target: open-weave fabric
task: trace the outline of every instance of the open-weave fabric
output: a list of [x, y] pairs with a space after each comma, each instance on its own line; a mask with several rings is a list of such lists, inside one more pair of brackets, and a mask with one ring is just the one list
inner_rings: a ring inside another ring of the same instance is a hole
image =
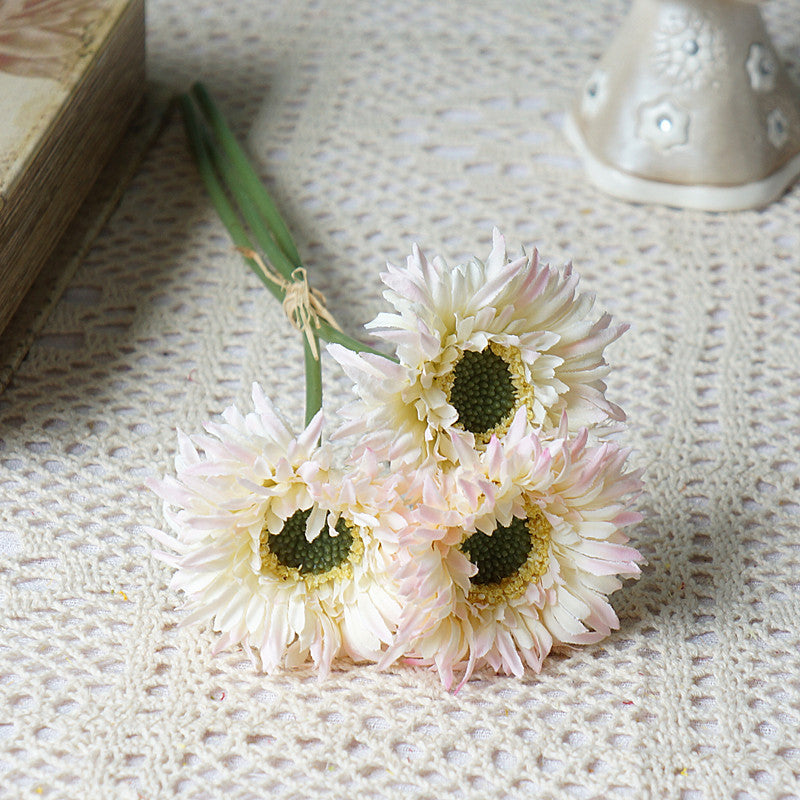
[[[343, 327], [353, 334], [381, 308], [378, 274], [386, 259], [400, 264], [414, 242], [452, 262], [489, 252], [492, 224], [503, 228], [510, 245], [536, 246], [553, 264], [573, 259], [587, 289], [632, 330], [610, 349], [610, 397], [628, 409], [635, 464], [646, 468], [645, 520], [631, 534], [650, 562], [640, 579], [612, 597], [623, 627], [602, 644], [551, 656], [540, 674], [514, 680], [482, 672], [453, 697], [432, 673], [403, 665], [387, 671], [343, 664], [322, 684], [309, 669], [265, 677], [240, 650], [214, 656], [208, 627], [179, 628], [178, 597], [167, 588], [170, 570], [152, 557], [143, 525], [163, 526], [162, 508], [143, 480], [170, 470], [177, 426], [191, 432], [231, 402], [247, 406], [251, 381], [259, 379], [297, 424], [302, 404], [302, 351], [299, 337], [231, 246], [198, 181], [177, 117], [167, 126], [0, 402], [0, 797], [69, 798], [426, 798], [670, 798], [696, 800], [800, 797], [800, 468], [800, 187], [766, 211], [719, 215], [626, 205], [590, 189], [561, 131], [565, 110], [628, 7], [624, 0], [347, 0], [151, 0], [149, 7], [150, 76], [181, 87], [202, 76], [224, 107], [286, 213], [312, 278]], [[764, 9], [779, 48], [789, 60], [800, 58], [800, 10], [794, 0], [773, 0]], [[326, 406], [333, 411], [351, 395], [342, 374], [326, 359]]]

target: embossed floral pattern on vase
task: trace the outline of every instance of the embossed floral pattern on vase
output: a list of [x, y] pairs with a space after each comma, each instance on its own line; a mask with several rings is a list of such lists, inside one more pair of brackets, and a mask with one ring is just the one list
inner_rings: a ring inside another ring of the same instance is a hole
[[670, 79], [681, 89], [699, 89], [709, 84], [719, 72], [724, 70], [727, 62], [725, 46], [707, 19], [700, 14], [683, 9], [674, 9], [663, 16], [661, 24], [655, 33], [654, 61], [658, 72]]
[[773, 55], [767, 47], [757, 42], [751, 45], [746, 65], [752, 89], [757, 92], [765, 92], [772, 91], [775, 85], [778, 66]]
[[767, 118], [767, 135], [770, 142], [775, 148], [780, 148], [784, 146], [789, 137], [789, 123], [785, 115], [781, 109], [777, 108], [770, 112]]
[[606, 101], [608, 94], [608, 74], [603, 70], [597, 68], [592, 74], [586, 83], [582, 97], [581, 104], [581, 110], [587, 117], [594, 116]]
[[645, 104], [640, 108], [637, 132], [640, 138], [648, 142], [661, 150], [666, 150], [687, 143], [689, 136], [690, 115], [671, 98], [663, 97], [652, 103]]

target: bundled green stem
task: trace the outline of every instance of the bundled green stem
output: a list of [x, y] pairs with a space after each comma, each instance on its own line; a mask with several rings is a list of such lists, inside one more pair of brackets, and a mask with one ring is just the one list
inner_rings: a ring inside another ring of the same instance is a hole
[[[245, 257], [246, 262], [277, 300], [283, 302], [286, 296], [286, 286], [297, 279], [297, 270], [302, 264], [296, 245], [276, 206], [207, 90], [199, 83], [192, 88], [192, 96], [185, 94], [180, 99], [187, 135], [201, 175], [212, 202], [235, 245], [244, 251], [260, 249], [277, 274], [266, 273], [253, 258]], [[322, 405], [322, 384], [318, 342], [319, 338], [340, 344], [356, 352], [366, 352], [389, 357], [348, 336], [325, 320], [317, 318], [314, 327], [304, 339], [304, 354], [306, 381], [306, 423], [310, 421]], [[211, 131], [204, 125], [196, 110], [195, 100], [207, 121]]]
[[205, 87], [197, 82], [193, 87], [193, 94], [211, 126], [213, 131], [223, 150], [233, 166], [237, 177], [237, 182], [252, 198], [258, 211], [262, 216], [280, 248], [286, 255], [292, 267], [301, 266], [301, 260], [292, 237], [276, 206], [252, 167], [243, 150], [236, 140], [222, 115]]

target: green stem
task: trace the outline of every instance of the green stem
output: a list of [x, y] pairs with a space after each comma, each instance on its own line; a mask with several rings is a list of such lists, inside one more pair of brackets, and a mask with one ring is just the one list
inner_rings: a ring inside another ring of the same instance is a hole
[[353, 338], [322, 320], [320, 320], [319, 333], [320, 337], [327, 342], [339, 344], [354, 352], [364, 352], [380, 356], [392, 362], [398, 363], [398, 359], [373, 348]]
[[273, 238], [250, 195], [243, 188], [241, 184], [237, 179], [238, 175], [233, 169], [230, 160], [215, 145], [212, 139], [206, 135], [204, 141], [214, 167], [238, 205], [241, 215], [261, 250], [269, 261], [285, 280], [289, 281], [293, 280], [292, 274], [295, 268]]
[[[206, 133], [189, 95], [181, 95], [180, 102], [188, 138], [201, 176], [214, 206], [233, 241], [240, 248], [253, 249], [250, 239], [225, 191], [225, 186], [235, 200], [241, 215], [266, 257], [286, 280], [292, 280], [293, 271], [301, 262], [288, 230], [272, 202], [207, 92], [199, 83], [194, 90], [199, 103], [209, 118], [221, 147]], [[307, 425], [322, 406], [322, 388], [321, 361], [308, 340], [303, 336], [306, 389], [305, 417]], [[340, 344], [355, 352], [366, 352], [382, 356], [393, 361], [397, 360], [350, 337], [323, 320], [319, 320], [319, 328], [313, 335], [314, 346], [319, 354], [319, 339]], [[279, 302], [284, 302], [285, 290], [261, 270], [255, 261], [245, 256], [246, 263]]]
[[[321, 359], [315, 355], [304, 336], [305, 391], [305, 421], [307, 426], [322, 406], [322, 386]], [[319, 340], [316, 334], [313, 334], [314, 343], [319, 354]]]
[[[241, 224], [220, 183], [214, 167], [222, 162], [202, 129], [189, 97], [184, 95], [180, 100], [188, 137], [202, 178], [216, 210], [236, 245], [249, 249], [253, 249], [250, 240]], [[321, 363], [307, 339], [303, 337], [306, 389], [305, 417], [307, 425], [322, 406], [322, 388]], [[283, 302], [286, 293], [279, 285], [269, 279], [251, 258], [244, 259], [278, 301]], [[313, 336], [317, 354], [319, 353], [319, 342], [315, 333]]]
[[[252, 249], [251, 243], [239, 221], [233, 208], [222, 189], [213, 167], [207, 147], [215, 151], [207, 136], [203, 132], [192, 100], [185, 94], [180, 100], [190, 141], [202, 176], [213, 203], [235, 244]], [[396, 363], [397, 359], [371, 347], [351, 337], [320, 319], [319, 337], [328, 342], [337, 343], [355, 352], [364, 352], [378, 355]], [[277, 299], [283, 301], [283, 294], [274, 283], [267, 278], [252, 260], [245, 258], [248, 265]], [[245, 201], [242, 197], [242, 213], [255, 222], [256, 215], [252, 211], [253, 203]], [[229, 168], [226, 173], [230, 187], [238, 184]], [[286, 261], [278, 258], [277, 268], [286, 268]], [[216, 108], [204, 88], [203, 94], [211, 105]], [[220, 164], [227, 163], [218, 154], [215, 161]]]
[[233, 135], [223, 116], [207, 90], [202, 83], [195, 83], [192, 90], [200, 108], [208, 120], [215, 135], [226, 155], [230, 160], [237, 177], [237, 181], [251, 197], [274, 237], [278, 245], [294, 267], [300, 266], [302, 262], [291, 234], [274, 202], [262, 183], [245, 153]]
[[[203, 132], [191, 100], [187, 95], [182, 95], [180, 100], [187, 136], [201, 176], [211, 200], [221, 220], [228, 231], [235, 245], [252, 250], [252, 244], [225, 193], [214, 169], [210, 155], [206, 147]], [[244, 258], [248, 265], [258, 276], [267, 288], [279, 302], [283, 302], [285, 294], [279, 285], [265, 276], [252, 259]]]

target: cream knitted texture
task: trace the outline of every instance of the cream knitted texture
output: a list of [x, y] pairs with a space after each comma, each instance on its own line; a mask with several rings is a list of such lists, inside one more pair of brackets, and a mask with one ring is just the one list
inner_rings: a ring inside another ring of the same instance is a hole
[[[795, 799], [800, 797], [800, 584], [798, 447], [800, 443], [800, 187], [766, 211], [716, 215], [622, 204], [589, 187], [561, 131], [565, 110], [628, 7], [624, 0], [274, 0], [151, 0], [148, 8], [150, 75], [179, 87], [204, 77], [258, 162], [297, 238], [312, 280], [343, 327], [353, 334], [381, 308], [378, 275], [386, 259], [400, 264], [414, 241], [451, 262], [489, 252], [492, 225], [501, 226], [511, 247], [536, 246], [555, 265], [571, 259], [600, 304], [633, 327], [608, 353], [614, 365], [608, 396], [628, 409], [635, 464], [647, 468], [646, 520], [631, 533], [649, 561], [641, 579], [613, 596], [622, 629], [600, 644], [550, 656], [541, 674], [519, 680], [481, 673], [452, 697], [431, 673], [400, 665], [388, 672], [344, 665], [322, 684], [307, 669], [270, 677], [257, 673], [241, 650], [214, 655], [208, 627], [179, 628], [179, 598], [166, 587], [171, 571], [152, 557], [143, 525], [163, 526], [160, 505], [143, 480], [170, 471], [178, 426], [189, 432], [233, 401], [245, 407], [254, 378], [300, 423], [303, 354], [299, 337], [232, 248], [199, 182], [176, 117], [158, 141], [0, 402], [0, 797], [291, 800], [350, 797], [364, 800], [554, 798]], [[778, 47], [797, 59], [800, 13], [794, 0], [775, 0], [764, 8]], [[335, 364], [325, 360], [326, 403], [332, 411], [350, 395]]]

